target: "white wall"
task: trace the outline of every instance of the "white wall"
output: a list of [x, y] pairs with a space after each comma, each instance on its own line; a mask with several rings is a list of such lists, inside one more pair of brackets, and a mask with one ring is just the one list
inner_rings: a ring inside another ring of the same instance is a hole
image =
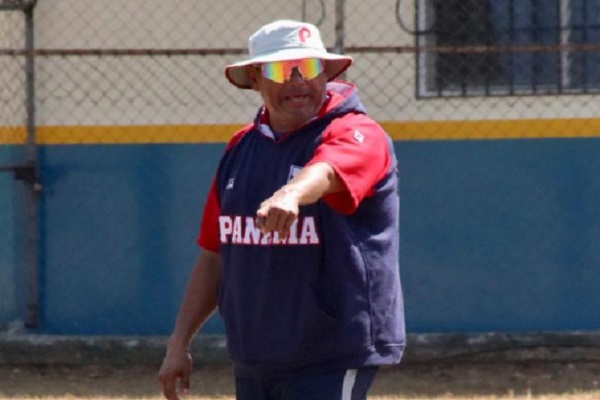
[[[225, 65], [238, 59], [237, 55], [204, 57], [47, 57], [38, 59], [38, 117], [41, 124], [51, 125], [178, 124], [231, 123], [247, 122], [252, 117], [259, 103], [257, 94], [235, 89], [223, 77], [222, 70]], [[239, 0], [204, 1], [190, 0], [104, 0], [54, 0], [39, 2], [36, 12], [36, 39], [39, 48], [92, 49], [241, 48], [245, 48], [248, 36], [262, 24], [277, 18], [302, 18], [303, 1]], [[346, 77], [357, 83], [362, 99], [372, 116], [380, 120], [441, 120], [593, 117], [597, 107], [594, 97], [579, 96], [480, 97], [447, 99], [416, 99], [415, 54], [410, 52], [403, 54], [352, 54], [357, 61]], [[394, 0], [348, 0], [345, 9], [345, 46], [414, 46], [414, 37], [403, 30], [396, 21]], [[325, 18], [320, 25], [327, 47], [335, 45], [335, 0], [325, 0]], [[305, 0], [305, 15], [310, 22], [318, 22], [322, 14], [319, 0]], [[402, 1], [401, 18], [407, 25], [414, 28], [414, 1]]]

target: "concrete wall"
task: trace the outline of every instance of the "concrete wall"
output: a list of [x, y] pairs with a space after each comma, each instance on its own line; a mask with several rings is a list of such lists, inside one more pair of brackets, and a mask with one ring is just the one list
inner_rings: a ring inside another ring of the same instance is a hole
[[[600, 194], [599, 159], [600, 139], [540, 140], [519, 141], [465, 141], [395, 142], [401, 173], [401, 269], [406, 296], [407, 325], [409, 332], [450, 332], [599, 330], [598, 314], [600, 284], [600, 246], [596, 239], [600, 231], [600, 208], [596, 200]], [[46, 146], [41, 150], [45, 188], [42, 201], [42, 332], [66, 334], [167, 334], [171, 328], [189, 270], [196, 253], [195, 241], [204, 197], [223, 146], [219, 144], [173, 145]], [[220, 332], [219, 320], [212, 320], [206, 332]]]
[[[14, 181], [12, 174], [8, 173], [0, 173], [0, 328], [5, 326], [14, 321], [20, 321], [24, 316], [25, 290], [24, 261], [24, 230], [25, 224], [24, 187], [21, 183]], [[0, 165], [12, 165], [21, 155], [20, 149], [15, 146], [6, 146], [0, 145]]]
[[[598, 96], [531, 96], [428, 99], [416, 98], [416, 58], [413, 52], [380, 54], [369, 52], [359, 55], [346, 77], [357, 84], [360, 96], [373, 118], [398, 124], [394, 138], [401, 171], [401, 265], [406, 295], [407, 327], [410, 333], [450, 332], [599, 330], [600, 255], [599, 156]], [[194, 243], [206, 191], [225, 141], [236, 125], [250, 121], [260, 102], [255, 93], [238, 91], [223, 78], [223, 66], [243, 56], [233, 54], [222, 56], [41, 56], [36, 58], [36, 108], [41, 176], [44, 187], [41, 197], [40, 331], [52, 334], [164, 334], [169, 333], [196, 250]], [[335, 46], [335, 6], [334, 0], [278, 3], [241, 0], [206, 1], [116, 0], [98, 1], [58, 0], [39, 2], [35, 14], [36, 46], [41, 49], [244, 49], [248, 34], [274, 18], [302, 18], [319, 23], [327, 47]], [[0, 176], [0, 325], [21, 317], [24, 312], [23, 185], [4, 172]], [[346, 2], [345, 46], [414, 46], [415, 38], [398, 27], [393, 0], [350, 0]], [[24, 57], [0, 56], [0, 166], [24, 161]], [[0, 47], [23, 48], [23, 20], [16, 12], [0, 13]], [[469, 121], [499, 121], [511, 123], [492, 126], [475, 131]], [[412, 2], [402, 2], [402, 15], [411, 26]], [[204, 330], [208, 333], [223, 332], [217, 317]], [[413, 121], [416, 134], [406, 141], [402, 129]], [[467, 140], [471, 138], [515, 138], [515, 128], [522, 140]], [[561, 139], [544, 139], [548, 130]]]

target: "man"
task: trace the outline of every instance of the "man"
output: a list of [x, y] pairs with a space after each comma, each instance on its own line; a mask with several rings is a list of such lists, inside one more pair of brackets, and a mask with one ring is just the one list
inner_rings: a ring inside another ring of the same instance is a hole
[[264, 103], [253, 122], [234, 135], [221, 158], [205, 207], [198, 243], [202, 250], [193, 269], [159, 375], [164, 397], [177, 400], [177, 383], [187, 393], [191, 371], [190, 340], [218, 306], [224, 322], [228, 349], [234, 368], [237, 400], [321, 400], [364, 399], [379, 366], [399, 363], [404, 349], [404, 320], [398, 261], [399, 204], [396, 161], [392, 142], [380, 126], [367, 116], [352, 84], [334, 80], [352, 64], [352, 58], [327, 52], [314, 25], [284, 19], [264, 26], [249, 38], [249, 59], [227, 66], [224, 74], [235, 87], [258, 91]]

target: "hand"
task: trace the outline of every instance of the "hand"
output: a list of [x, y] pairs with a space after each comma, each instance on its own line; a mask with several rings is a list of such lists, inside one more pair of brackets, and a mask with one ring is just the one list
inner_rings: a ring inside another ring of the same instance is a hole
[[272, 232], [278, 232], [280, 238], [284, 238], [288, 235], [291, 226], [298, 216], [299, 210], [298, 200], [294, 193], [284, 188], [282, 188], [274, 193], [272, 196], [262, 202], [257, 212], [257, 226], [264, 234]]
[[179, 400], [177, 393], [177, 381], [179, 378], [180, 384], [180, 389], [183, 394], [187, 394], [189, 392], [190, 384], [190, 378], [192, 370], [192, 358], [190, 352], [186, 349], [177, 351], [168, 350], [158, 374], [158, 379], [161, 385], [164, 397], [169, 400]]

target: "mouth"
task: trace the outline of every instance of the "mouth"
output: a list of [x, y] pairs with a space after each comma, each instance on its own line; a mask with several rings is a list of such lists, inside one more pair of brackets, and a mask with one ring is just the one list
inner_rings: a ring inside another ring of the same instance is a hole
[[298, 101], [302, 101], [306, 99], [308, 99], [309, 96], [305, 94], [297, 93], [299, 94], [292, 94], [283, 96], [283, 99], [286, 101], [290, 101], [294, 102]]

